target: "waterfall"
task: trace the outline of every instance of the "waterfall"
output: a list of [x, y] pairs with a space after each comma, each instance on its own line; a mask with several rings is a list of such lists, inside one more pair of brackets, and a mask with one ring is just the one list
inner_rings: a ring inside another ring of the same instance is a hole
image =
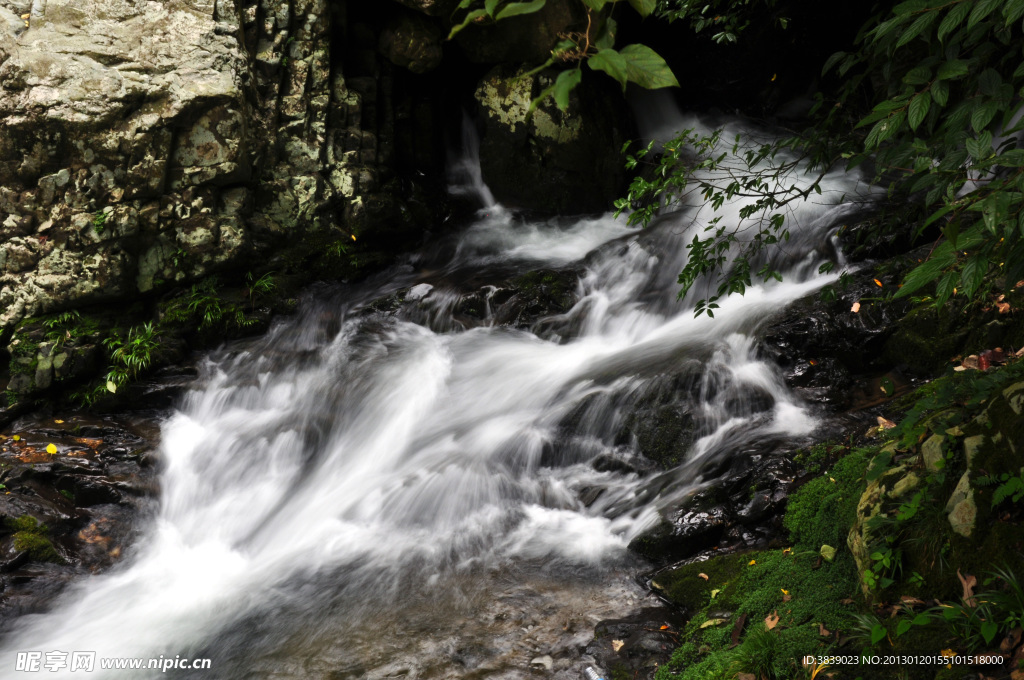
[[[723, 300], [715, 318], [693, 317], [692, 299], [678, 300], [676, 279], [688, 241], [710, 217], [706, 206], [685, 206], [641, 231], [610, 215], [576, 220], [529, 220], [496, 206], [481, 179], [471, 143], [458, 180], [488, 208], [450, 244], [366, 285], [340, 288], [306, 299], [298, 315], [277, 322], [266, 336], [213, 351], [202, 363], [200, 379], [162, 426], [160, 509], [122, 565], [70, 587], [51, 613], [24, 617], [0, 654], [5, 664], [20, 650], [90, 650], [102, 657], [210, 657], [214, 668], [187, 677], [384, 677], [401, 666], [413, 677], [459, 677], [447, 665], [459, 640], [476, 639], [490, 677], [524, 677], [528, 671], [514, 645], [527, 627], [515, 618], [525, 602], [562, 602], [562, 609], [593, 607], [604, 596], [620, 607], [643, 595], [622, 582], [638, 565], [625, 546], [658, 520], [658, 510], [710, 479], [713, 461], [736, 455], [751, 441], [805, 436], [815, 429], [816, 417], [784, 384], [774, 366], [758, 356], [752, 333], [778, 310], [835, 279], [817, 267], [834, 253], [831, 230], [846, 209], [837, 199], [866, 191], [855, 175], [827, 175], [820, 203], [798, 205], [787, 226], [794, 235], [780, 264], [786, 277]], [[698, 438], [676, 468], [652, 480], [629, 470], [599, 470], [591, 463], [600, 456], [635, 457], [635, 444], [614, 437], [628, 409], [666, 372], [692, 377]], [[453, 313], [460, 297], [475, 290], [496, 291], [509, 278], [537, 268], [578, 270], [576, 306], [521, 329], [497, 324], [490, 296], [477, 324], [466, 324]], [[393, 311], [377, 311], [368, 302], [391, 295]], [[740, 205], [727, 203], [721, 213], [736, 220]], [[592, 623], [569, 635], [577, 641], [592, 633]], [[563, 669], [551, 677], [579, 677]]]

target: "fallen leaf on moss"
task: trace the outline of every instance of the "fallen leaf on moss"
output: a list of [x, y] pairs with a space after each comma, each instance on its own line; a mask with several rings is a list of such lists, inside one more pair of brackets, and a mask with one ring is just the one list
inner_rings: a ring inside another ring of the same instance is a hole
[[748, 566], [751, 566], [756, 565], [756, 560], [753, 559], [749, 561]]
[[779, 616], [777, 614], [777, 609], [771, 614], [765, 618], [765, 624], [767, 629], [770, 630], [774, 629], [778, 624], [779, 620]]
[[853, 313], [859, 313], [861, 306], [860, 302], [858, 301], [859, 302], [854, 302], [852, 306], [850, 311]]
[[887, 419], [881, 416], [877, 417], [878, 426], [880, 430], [895, 428], [897, 426], [895, 422]]
[[706, 581], [710, 580], [709, 579], [709, 577], [707, 574], [703, 573], [699, 573], [698, 576]]
[[702, 623], [699, 627], [702, 629], [714, 626], [718, 626], [728, 622], [728, 620], [723, 618], [712, 618]]
[[819, 623], [819, 635], [825, 637], [829, 637], [832, 633], [821, 623]]

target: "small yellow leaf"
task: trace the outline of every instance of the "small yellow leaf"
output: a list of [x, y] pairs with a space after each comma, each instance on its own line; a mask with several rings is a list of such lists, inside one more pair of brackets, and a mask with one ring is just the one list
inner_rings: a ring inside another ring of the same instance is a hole
[[715, 626], [721, 625], [728, 622], [728, 620], [723, 618], [712, 618], [702, 623], [699, 627], [702, 629], [710, 627]]
[[956, 658], [956, 652], [951, 649], [945, 649], [940, 652], [941, 656], [949, 658]]
[[106, 387], [108, 391], [112, 393], [116, 393], [117, 389], [117, 386], [115, 382], [111, 380], [107, 380]]
[[353, 241], [355, 241], [357, 240], [355, 235], [353, 234], [352, 233], [351, 237]]
[[56, 419], [53, 421], [57, 424], [63, 424], [65, 421], [61, 419]]
[[20, 441], [21, 438], [20, 435], [14, 435], [13, 438], [14, 441]]
[[46, 449], [47, 453], [48, 453], [52, 455], [57, 453], [57, 447], [52, 443], [51, 443], [47, 445]]
[[788, 595], [789, 593], [790, 592], [784, 589], [780, 589], [781, 591], [784, 595]]
[[773, 73], [772, 78], [771, 76], [771, 81], [773, 82], [775, 81], [777, 77], [777, 73]]
[[787, 547], [788, 548], [784, 548], [782, 552], [783, 552], [784, 555], [788, 555], [792, 553], [792, 549]]
[[880, 287], [883, 287], [883, 283], [879, 280], [876, 278], [877, 279], [873, 279], [875, 284]]
[[752, 566], [756, 564], [756, 560], [753, 559], [749, 561], [748, 566]]
[[722, 591], [719, 589], [713, 589], [710, 594], [712, 599], [713, 599]]

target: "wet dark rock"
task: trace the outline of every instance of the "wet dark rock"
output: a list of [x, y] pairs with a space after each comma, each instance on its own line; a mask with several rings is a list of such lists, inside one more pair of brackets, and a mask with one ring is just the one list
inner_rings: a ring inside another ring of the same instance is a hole
[[[883, 274], [869, 270], [856, 275], [852, 284], [844, 290], [839, 288], [835, 300], [823, 301], [818, 293], [809, 296], [789, 307], [759, 333], [761, 351], [782, 368], [786, 383], [809, 401], [826, 404], [838, 410], [851, 405], [850, 390], [862, 376], [888, 371], [893, 365], [884, 357], [884, 350], [895, 323], [907, 311], [908, 303], [871, 300], [884, 294], [874, 279], [893, 290], [902, 273]], [[859, 302], [859, 312], [851, 312], [852, 307]]]
[[[155, 469], [139, 464], [139, 451], [148, 447], [148, 440], [125, 423], [69, 415], [63, 420], [41, 415], [19, 420], [14, 427], [4, 431], [0, 440], [0, 543], [0, 613], [7, 621], [20, 614], [41, 610], [72, 578], [113, 565], [133, 538], [134, 526], [141, 513], [148, 509], [154, 486]], [[52, 454], [45, 450], [50, 443], [58, 449]]]
[[653, 678], [656, 668], [665, 663], [679, 642], [678, 632], [686, 622], [679, 612], [669, 608], [650, 607], [643, 609], [629, 617], [602, 621], [596, 625], [594, 640], [585, 648], [585, 653], [593, 658], [598, 668], [604, 671], [603, 677]]
[[507, 206], [548, 214], [572, 215], [607, 211], [622, 193], [626, 182], [621, 146], [632, 134], [628, 113], [617, 89], [604, 80], [586, 78], [572, 93], [568, 110], [562, 113], [548, 97], [529, 117], [530, 103], [557, 78], [557, 72], [549, 70], [530, 76], [521, 71], [500, 68], [488, 73], [476, 90], [483, 130], [480, 151], [482, 176], [498, 201]]
[[440, 26], [423, 15], [412, 12], [395, 12], [380, 33], [379, 42], [379, 50], [395, 65], [407, 69], [413, 73], [420, 74], [434, 70], [442, 61], [442, 34]]
[[[729, 467], [716, 476], [708, 475], [715, 481], [662, 512], [662, 523], [636, 537], [630, 544], [630, 548], [658, 565], [687, 560], [708, 551], [734, 551], [765, 547], [775, 541], [782, 533], [781, 519], [789, 489], [795, 477], [796, 466], [786, 454], [778, 453], [770, 455], [734, 455]], [[671, 489], [671, 483], [662, 491]]]
[[[496, 324], [514, 326], [520, 328], [530, 328], [539, 320], [545, 317], [566, 313], [574, 306], [579, 296], [579, 271], [572, 269], [562, 270], [542, 269], [526, 273], [510, 281], [505, 289], [494, 293], [501, 302], [491, 301], [496, 305], [494, 315]], [[509, 296], [506, 291], [514, 291]]]

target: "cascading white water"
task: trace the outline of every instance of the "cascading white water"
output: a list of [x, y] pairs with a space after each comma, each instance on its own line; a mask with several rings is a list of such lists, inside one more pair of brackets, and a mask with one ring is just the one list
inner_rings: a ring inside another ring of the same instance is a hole
[[[529, 599], [540, 610], [561, 597], [567, 608], [617, 592], [617, 607], [636, 595], [611, 570], [629, 568], [628, 541], [657, 520], [659, 508], [701, 482], [701, 460], [726, 455], [756, 438], [808, 434], [816, 424], [768, 363], [757, 358], [751, 333], [765, 318], [832, 279], [816, 272], [828, 249], [828, 229], [843, 208], [811, 203], [800, 206], [789, 226], [794, 235], [785, 282], [757, 286], [723, 301], [714, 319], [695, 317], [674, 283], [694, 214], [638, 232], [608, 215], [567, 224], [528, 222], [493, 204], [459, 239], [445, 260], [402, 269], [381, 284], [309, 299], [299, 317], [278, 323], [266, 337], [215, 353], [206, 361], [201, 380], [162, 427], [161, 507], [132, 554], [120, 567], [74, 586], [50, 614], [26, 617], [0, 653], [5, 666], [18, 650], [92, 650], [102, 657], [206, 656], [214, 668], [188, 677], [385, 677], [401, 661], [411, 677], [460, 677], [444, 660], [454, 655], [453, 640], [480, 638], [488, 677], [523, 677], [530, 661], [509, 642], [522, 626], [510, 625], [503, 642], [486, 640], [500, 616], [483, 621], [503, 597], [513, 610]], [[636, 474], [595, 470], [589, 462], [617, 446], [604, 435], [621, 396], [640, 393], [657, 374], [691, 365], [701, 384], [700, 437], [670, 483], [653, 495]], [[497, 268], [512, 272], [572, 264], [583, 268], [579, 303], [541, 335], [489, 324], [463, 331], [449, 313], [464, 273]], [[407, 288], [403, 315], [367, 313], [365, 302]], [[747, 412], [725, 397], [746, 391], [769, 394], [773, 405], [765, 412]], [[838, 174], [825, 178], [823, 200], [858, 193], [857, 178]], [[560, 446], [560, 424], [585, 405], [591, 416], [577, 419], [572, 446]], [[578, 677], [578, 670], [563, 664], [552, 677]], [[602, 490], [595, 500], [581, 501], [584, 488]]]

